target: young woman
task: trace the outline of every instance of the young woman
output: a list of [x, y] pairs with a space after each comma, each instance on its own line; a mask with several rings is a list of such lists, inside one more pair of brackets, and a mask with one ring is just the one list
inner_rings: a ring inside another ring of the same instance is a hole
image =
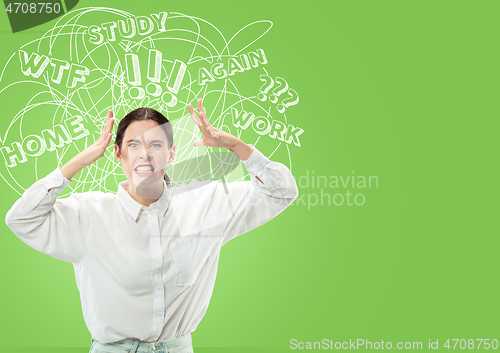
[[115, 154], [128, 180], [119, 185], [117, 193], [90, 192], [72, 195], [65, 199], [57, 199], [57, 195], [69, 184], [74, 175], [103, 156], [110, 142], [114, 120], [110, 110], [101, 135], [97, 141], [65, 164], [31, 186], [7, 213], [6, 223], [23, 242], [38, 251], [74, 265], [76, 282], [80, 293], [84, 318], [92, 337], [91, 352], [169, 352], [174, 348], [177, 353], [192, 352], [191, 332], [195, 330], [207, 310], [214, 285], [221, 246], [233, 238], [259, 226], [283, 211], [298, 195], [297, 186], [288, 168], [282, 164], [270, 161], [254, 147], [227, 133], [211, 126], [199, 99], [198, 104], [199, 117], [190, 104], [189, 109], [193, 120], [203, 133], [203, 139], [194, 142], [194, 146], [209, 146], [229, 149], [241, 159], [251, 177], [250, 181], [228, 183], [225, 187], [221, 183], [213, 181], [198, 187], [170, 187], [170, 181], [165, 172], [166, 166], [174, 160], [176, 148], [170, 123], [161, 113], [149, 108], [139, 108], [126, 115], [118, 125], [115, 142]]

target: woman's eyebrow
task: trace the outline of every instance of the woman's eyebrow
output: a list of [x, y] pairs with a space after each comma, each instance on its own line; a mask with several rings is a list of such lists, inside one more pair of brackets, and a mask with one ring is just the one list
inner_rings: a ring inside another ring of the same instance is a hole
[[131, 139], [125, 142], [128, 143], [133, 142], [140, 143], [141, 143], [141, 141], [136, 139]]
[[154, 143], [159, 143], [157, 142], [162, 143], [163, 143], [166, 141], [160, 140], [154, 140], [149, 142], [151, 143], [149, 144]]

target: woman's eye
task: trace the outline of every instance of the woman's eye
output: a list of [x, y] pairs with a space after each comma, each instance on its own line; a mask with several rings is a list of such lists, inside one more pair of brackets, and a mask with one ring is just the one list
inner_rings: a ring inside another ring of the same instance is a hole
[[151, 147], [156, 148], [161, 148], [162, 146], [163, 145], [156, 143], [158, 144], [152, 144]]
[[138, 146], [138, 144], [136, 143], [130, 143], [129, 146], [131, 148], [137, 148]]

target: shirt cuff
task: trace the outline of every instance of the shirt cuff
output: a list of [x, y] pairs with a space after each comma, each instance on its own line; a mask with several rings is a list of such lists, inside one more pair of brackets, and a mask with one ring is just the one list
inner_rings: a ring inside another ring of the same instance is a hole
[[71, 183], [71, 181], [65, 178], [58, 167], [56, 169], [44, 178], [47, 191], [50, 189], [58, 194], [63, 191], [65, 187]]
[[247, 159], [245, 160], [241, 160], [248, 172], [254, 175], [256, 175], [263, 170], [263, 168], [270, 160], [266, 157], [256, 148], [251, 144], [246, 144], [251, 147], [252, 147], [254, 151], [253, 152], [251, 156]]
[[44, 178], [40, 180], [27, 190], [23, 196], [23, 203], [18, 212], [18, 216], [25, 216], [32, 211], [35, 207], [39, 205], [42, 200], [50, 193], [55, 193], [57, 196], [70, 182], [70, 180], [66, 179], [62, 174], [58, 168], [52, 172]]

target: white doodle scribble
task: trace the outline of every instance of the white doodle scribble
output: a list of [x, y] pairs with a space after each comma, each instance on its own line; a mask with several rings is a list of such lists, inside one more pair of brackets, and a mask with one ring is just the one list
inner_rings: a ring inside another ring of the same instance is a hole
[[[200, 138], [199, 128], [193, 124], [187, 107], [202, 98], [212, 125], [258, 147], [264, 154], [292, 167], [290, 148], [301, 147], [299, 137], [304, 131], [289, 121], [285, 112], [288, 107], [298, 103], [298, 94], [281, 78], [272, 79], [268, 72], [269, 63], [264, 49], [257, 43], [272, 27], [272, 21], [257, 21], [244, 26], [228, 40], [217, 27], [204, 19], [175, 12], [134, 15], [114, 8], [95, 7], [74, 10], [61, 17], [53, 28], [40, 37], [25, 44], [9, 58], [0, 75], [0, 98], [11, 103], [4, 111], [3, 123], [0, 127], [0, 150], [4, 163], [0, 163], [0, 175], [9, 186], [20, 194], [35, 181], [62, 165], [97, 139], [103, 126], [108, 109], [113, 109], [117, 120], [138, 107], [147, 106], [162, 112], [172, 124], [177, 151], [175, 162], [166, 170], [175, 184], [187, 183], [194, 179], [219, 178], [225, 181], [243, 180], [248, 176], [234, 155], [210, 148], [194, 148], [192, 142]], [[102, 158], [79, 173], [59, 197], [65, 197], [72, 193], [96, 190], [114, 193], [117, 183], [125, 179], [111, 144]], [[262, 78], [272, 83], [263, 88]], [[267, 143], [258, 145], [263, 137]], [[282, 99], [286, 91], [290, 97]]]

